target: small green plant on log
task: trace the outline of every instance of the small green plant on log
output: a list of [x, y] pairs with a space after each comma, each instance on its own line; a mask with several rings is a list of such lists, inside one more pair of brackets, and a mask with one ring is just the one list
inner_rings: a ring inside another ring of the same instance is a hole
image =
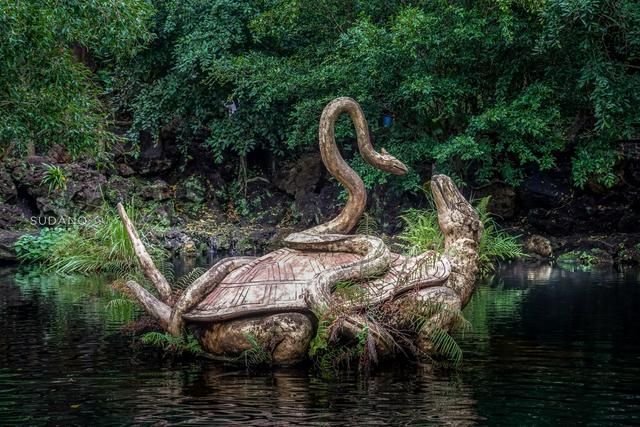
[[245, 334], [245, 336], [250, 345], [250, 348], [243, 351], [238, 357], [236, 361], [243, 364], [246, 368], [250, 368], [267, 365], [271, 365], [272, 361], [272, 357], [271, 352], [260, 344], [256, 338], [256, 337], [251, 334]]

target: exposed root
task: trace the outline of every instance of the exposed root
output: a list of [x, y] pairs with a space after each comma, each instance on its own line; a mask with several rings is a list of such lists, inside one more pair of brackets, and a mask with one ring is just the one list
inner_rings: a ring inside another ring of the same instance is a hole
[[213, 266], [184, 290], [176, 301], [170, 285], [167, 280], [157, 268], [144, 246], [133, 224], [129, 218], [122, 204], [118, 203], [117, 208], [144, 274], [152, 283], [160, 296], [161, 301], [135, 281], [128, 281], [126, 285], [147, 312], [153, 316], [166, 331], [175, 336], [181, 335], [184, 322], [181, 316], [196, 305], [217, 285], [232, 271], [252, 261], [255, 257], [237, 257], [224, 259]]

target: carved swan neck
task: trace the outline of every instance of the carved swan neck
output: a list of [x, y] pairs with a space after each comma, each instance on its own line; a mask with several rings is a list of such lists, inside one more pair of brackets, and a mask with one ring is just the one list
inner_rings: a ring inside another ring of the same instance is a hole
[[335, 218], [328, 222], [309, 229], [308, 232], [320, 234], [336, 233], [341, 234], [347, 234], [354, 228], [365, 210], [367, 198], [366, 190], [363, 181], [341, 156], [335, 140], [335, 122], [342, 113], [348, 113], [352, 119], [356, 132], [359, 147], [371, 145], [369, 135], [367, 122], [359, 105], [352, 98], [337, 98], [325, 107], [320, 118], [319, 131], [319, 143], [322, 160], [327, 169], [346, 189], [348, 193], [348, 200], [340, 214]]
[[328, 171], [345, 187], [348, 193], [348, 200], [342, 211], [337, 217], [330, 221], [307, 230], [312, 233], [321, 234], [335, 233], [340, 234], [347, 234], [354, 228], [365, 210], [367, 198], [366, 190], [362, 180], [341, 156], [335, 140], [335, 122], [342, 113], [348, 113], [355, 127], [359, 151], [365, 161], [382, 170], [398, 175], [404, 174], [407, 170], [406, 166], [382, 149], [380, 153], [376, 152], [371, 143], [366, 119], [362, 110], [357, 102], [351, 98], [342, 97], [334, 100], [325, 107], [320, 118], [319, 133], [319, 145], [323, 162]]

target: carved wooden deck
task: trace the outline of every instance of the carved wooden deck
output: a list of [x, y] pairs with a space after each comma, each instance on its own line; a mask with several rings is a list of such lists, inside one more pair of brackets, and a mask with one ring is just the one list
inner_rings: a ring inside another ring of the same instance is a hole
[[[358, 260], [360, 256], [352, 253], [338, 252], [304, 252], [285, 248], [270, 253], [230, 273], [204, 300], [188, 313], [184, 315], [185, 319], [193, 321], [217, 321], [257, 314], [298, 311], [308, 312], [310, 308], [305, 297], [312, 279], [323, 270], [341, 266]], [[382, 299], [394, 297], [411, 288], [440, 285], [446, 281], [450, 268], [447, 261], [432, 256], [426, 257], [416, 266], [416, 261], [409, 261], [401, 255], [393, 254], [391, 267], [385, 276], [368, 282], [364, 287], [371, 296]]]

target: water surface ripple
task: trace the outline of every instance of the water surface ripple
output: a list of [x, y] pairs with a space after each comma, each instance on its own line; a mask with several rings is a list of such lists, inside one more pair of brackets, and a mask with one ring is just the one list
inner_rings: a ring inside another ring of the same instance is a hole
[[105, 315], [105, 305], [112, 293], [100, 279], [65, 279], [7, 269], [0, 270], [0, 425], [26, 424], [73, 425], [97, 424], [308, 425], [425, 425], [429, 424], [484, 425], [640, 424], [640, 271], [569, 272], [554, 268], [513, 264], [502, 268], [494, 279], [481, 284], [465, 313], [475, 329], [457, 338], [465, 351], [464, 367], [457, 372], [435, 371], [406, 362], [396, 362], [366, 379], [350, 373], [326, 379], [305, 368], [287, 369], [256, 373], [239, 368], [222, 367], [208, 361], [177, 364], [136, 351], [121, 330], [122, 320]]

